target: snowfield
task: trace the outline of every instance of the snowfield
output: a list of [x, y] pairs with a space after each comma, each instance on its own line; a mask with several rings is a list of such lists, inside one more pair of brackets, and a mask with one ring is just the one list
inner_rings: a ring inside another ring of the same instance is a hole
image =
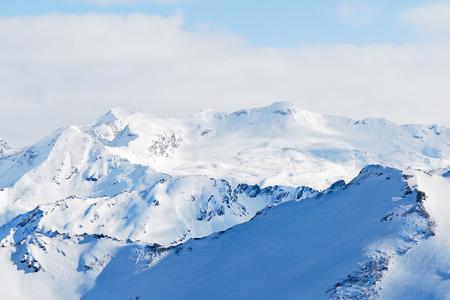
[[384, 119], [351, 120], [343, 117], [325, 116], [297, 109], [288, 103], [275, 103], [270, 106], [228, 113], [205, 110], [189, 119], [171, 119], [116, 108], [91, 123], [59, 129], [36, 144], [19, 150], [10, 149], [4, 140], [0, 141], [0, 274], [1, 299], [154, 299], [237, 299], [450, 299], [450, 201], [450, 129], [433, 125], [397, 125]]

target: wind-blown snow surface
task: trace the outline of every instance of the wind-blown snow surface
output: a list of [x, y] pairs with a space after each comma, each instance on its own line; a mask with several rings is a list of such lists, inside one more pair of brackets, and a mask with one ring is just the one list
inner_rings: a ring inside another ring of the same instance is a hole
[[[352, 120], [340, 117], [324, 116], [300, 110], [287, 103], [276, 103], [268, 107], [228, 113], [204, 111], [189, 119], [179, 120], [114, 109], [93, 123], [60, 129], [36, 144], [20, 150], [11, 150], [4, 141], [0, 142], [0, 227], [0, 282], [2, 298], [75, 299], [149, 297], [155, 295], [186, 299], [196, 290], [196, 298], [209, 298], [217, 287], [214, 297], [259, 296], [266, 298], [277, 294], [290, 298], [361, 298], [399, 296], [411, 290], [430, 298], [447, 299], [449, 271], [441, 261], [448, 261], [450, 228], [443, 217], [450, 212], [445, 200], [449, 188], [450, 130], [439, 126], [409, 125], [400, 126], [383, 119]], [[410, 278], [410, 283], [423, 281], [416, 273], [420, 265], [428, 271], [427, 286], [413, 288], [401, 278]], [[404, 171], [376, 166], [364, 167], [369, 164], [384, 164]], [[426, 264], [428, 252], [436, 255]], [[348, 187], [342, 179], [349, 181], [356, 177]], [[165, 295], [165, 288], [173, 292]]]

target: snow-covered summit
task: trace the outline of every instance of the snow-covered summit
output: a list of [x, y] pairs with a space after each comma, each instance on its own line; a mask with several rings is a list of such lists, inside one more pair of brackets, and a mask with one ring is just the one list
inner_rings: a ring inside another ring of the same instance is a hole
[[249, 109], [240, 110], [226, 115], [230, 116], [251, 115], [259, 114], [258, 113], [267, 115], [272, 114], [277, 114], [287, 116], [285, 115], [290, 115], [294, 114], [297, 110], [295, 109], [294, 105], [288, 102], [276, 102], [266, 107]]
[[123, 108], [114, 108], [109, 110], [106, 114], [102, 116], [95, 122], [97, 125], [106, 123], [115, 122], [113, 121], [121, 120], [133, 114], [131, 111]]

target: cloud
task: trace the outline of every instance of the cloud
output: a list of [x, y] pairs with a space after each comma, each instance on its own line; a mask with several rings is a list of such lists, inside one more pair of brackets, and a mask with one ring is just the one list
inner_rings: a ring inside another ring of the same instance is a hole
[[439, 2], [431, 3], [411, 9], [406, 11], [400, 15], [400, 20], [413, 24], [420, 33], [431, 34], [435, 35], [446, 34], [450, 34], [450, 4], [449, 0], [444, 2]]
[[449, 125], [447, 113], [450, 109], [450, 92], [448, 88], [450, 63], [450, 46], [445, 44], [396, 46], [387, 44], [359, 46], [345, 45], [311, 46], [296, 49], [252, 48], [240, 37], [224, 30], [217, 31], [209, 29], [193, 32], [182, 29], [183, 17], [181, 12], [167, 18], [144, 14], [92, 14], [82, 15], [51, 14], [38, 16], [0, 18], [0, 136], [12, 142], [13, 146], [29, 144], [62, 126], [90, 121], [98, 117], [112, 107], [124, 107], [136, 111], [145, 111], [164, 116], [186, 117], [208, 107], [220, 111], [228, 111], [267, 105], [275, 101], [289, 101], [299, 108], [327, 114], [343, 115], [358, 119], [371, 116], [384, 117], [399, 122], [443, 123]]
[[337, 8], [337, 13], [340, 19], [351, 26], [358, 27], [365, 25], [371, 22], [375, 18], [377, 14], [375, 9], [370, 4], [365, 1], [361, 0], [348, 0], [346, 1], [340, 1]]

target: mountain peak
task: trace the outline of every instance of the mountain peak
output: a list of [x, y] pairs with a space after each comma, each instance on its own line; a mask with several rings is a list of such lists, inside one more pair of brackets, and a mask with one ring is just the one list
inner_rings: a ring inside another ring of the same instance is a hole
[[4, 153], [6, 151], [11, 149], [7, 143], [4, 139], [0, 139], [0, 154]]
[[284, 115], [289, 115], [295, 112], [296, 110], [293, 104], [289, 102], [275, 102], [265, 108], [271, 112], [276, 113], [278, 113]]
[[256, 108], [240, 110], [229, 114], [229, 115], [236, 116], [254, 114], [264, 113], [269, 114], [292, 115], [293, 114], [297, 111], [292, 103], [286, 102], [275, 102], [270, 105], [265, 107]]
[[130, 110], [122, 108], [112, 108], [104, 115], [97, 120], [97, 124], [102, 124], [112, 122], [123, 119], [133, 114]]

